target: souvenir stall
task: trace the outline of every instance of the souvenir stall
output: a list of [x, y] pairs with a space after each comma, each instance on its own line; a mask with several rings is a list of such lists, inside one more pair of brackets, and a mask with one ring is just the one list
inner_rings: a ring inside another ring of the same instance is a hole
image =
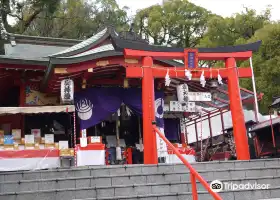
[[[43, 131], [44, 127], [33, 129], [31, 129], [30, 133], [25, 132], [25, 129], [15, 129], [14, 130], [12, 126], [10, 133], [1, 129], [0, 134], [0, 171], [32, 170], [41, 169], [56, 168], [61, 166], [61, 163], [65, 157], [74, 157], [74, 149], [69, 148], [68, 141], [63, 140], [55, 142], [55, 138], [54, 131], [49, 129]], [[42, 113], [69, 113], [69, 114], [74, 112], [74, 105], [66, 105], [64, 106], [51, 106], [29, 107], [0, 107], [0, 116], [3, 117], [11, 115], [19, 114], [28, 116], [29, 115], [42, 115]]]

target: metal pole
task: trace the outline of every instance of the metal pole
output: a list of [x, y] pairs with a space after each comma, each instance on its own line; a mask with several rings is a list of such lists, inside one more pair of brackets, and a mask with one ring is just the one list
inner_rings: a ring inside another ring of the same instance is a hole
[[255, 81], [254, 71], [253, 70], [252, 57], [250, 57], [250, 65], [252, 73], [252, 82], [254, 94], [255, 104], [255, 109], [256, 113], [257, 113], [255, 117], [256, 117], [256, 121], [259, 122], [258, 117], [259, 110], [257, 96]]

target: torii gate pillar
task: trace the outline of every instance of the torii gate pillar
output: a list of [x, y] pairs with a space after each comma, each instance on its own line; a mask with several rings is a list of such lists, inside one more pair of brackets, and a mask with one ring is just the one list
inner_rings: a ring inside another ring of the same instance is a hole
[[153, 129], [152, 124], [153, 121], [155, 121], [155, 115], [154, 98], [155, 100], [154, 93], [154, 80], [152, 67], [153, 65], [153, 59], [150, 57], [144, 57], [142, 61], [143, 67], [142, 89], [142, 101], [143, 123], [143, 133], [144, 155], [144, 164], [158, 164], [156, 134]]
[[234, 58], [226, 58], [225, 63], [226, 68], [228, 68], [228, 89], [230, 104], [230, 108], [232, 117], [233, 129], [233, 133], [236, 147], [237, 157], [238, 160], [249, 160], [250, 158], [248, 142], [246, 126], [245, 125], [244, 114], [242, 104], [238, 77], [236, 65], [236, 62]]

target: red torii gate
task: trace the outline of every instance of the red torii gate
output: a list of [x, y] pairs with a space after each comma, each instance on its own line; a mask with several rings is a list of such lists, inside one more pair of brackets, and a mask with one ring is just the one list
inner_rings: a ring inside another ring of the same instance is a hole
[[[168, 70], [170, 78], [185, 77], [185, 71], [178, 67], [160, 68], [153, 65], [153, 59], [169, 60], [172, 59], [183, 59], [185, 64], [185, 69], [192, 71], [192, 76], [195, 78], [199, 78], [203, 70], [205, 78], [217, 78], [219, 73], [221, 77], [228, 79], [228, 88], [233, 126], [237, 157], [238, 160], [249, 160], [250, 158], [247, 135], [241, 98], [238, 78], [252, 78], [252, 72], [250, 67], [242, 68], [237, 68], [236, 61], [241, 60], [247, 60], [252, 56], [252, 52], [258, 50], [261, 43], [260, 41], [255, 43], [237, 46], [212, 48], [192, 49], [184, 49], [165, 47], [161, 47], [124, 41], [124, 40], [113, 38], [114, 49], [123, 51], [125, 58], [138, 58], [142, 59], [142, 67], [126, 67], [126, 78], [142, 78], [143, 132], [144, 154], [144, 164], [158, 164], [156, 142], [156, 135], [153, 130], [152, 123], [155, 119], [154, 106], [154, 78], [164, 78]], [[225, 62], [225, 67], [213, 70], [214, 69], [197, 68], [198, 60], [217, 60]], [[188, 60], [189, 52], [193, 52], [195, 56], [195, 69], [188, 69]]]

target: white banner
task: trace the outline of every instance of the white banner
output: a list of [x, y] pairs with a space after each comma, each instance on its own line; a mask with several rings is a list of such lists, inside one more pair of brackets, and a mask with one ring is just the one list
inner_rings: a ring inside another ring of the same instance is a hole
[[170, 101], [170, 111], [177, 112], [196, 112], [195, 102], [179, 103], [181, 102], [175, 101]]
[[188, 85], [186, 84], [180, 84], [182, 85], [178, 85], [177, 88], [177, 97], [179, 102], [186, 102], [190, 101], [188, 99], [188, 92], [189, 94]]
[[[167, 157], [168, 158], [167, 146], [165, 142], [161, 139], [157, 133], [156, 134], [157, 145], [158, 157], [165, 157], [165, 160], [168, 161]], [[159, 128], [160, 132], [164, 134], [164, 130], [163, 128]]]
[[207, 92], [188, 92], [188, 100], [191, 101], [212, 101], [212, 97], [211, 93]]

